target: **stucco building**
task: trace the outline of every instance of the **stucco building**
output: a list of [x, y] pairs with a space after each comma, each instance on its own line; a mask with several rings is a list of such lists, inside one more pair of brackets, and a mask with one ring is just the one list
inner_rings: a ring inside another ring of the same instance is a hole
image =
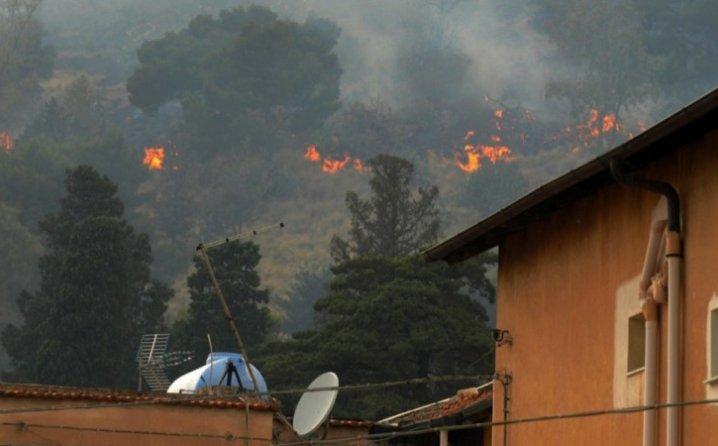
[[188, 445], [197, 446], [227, 444], [266, 446], [272, 442], [273, 415], [278, 408], [276, 401], [242, 397], [203, 397], [162, 394], [146, 394], [113, 390], [13, 384], [0, 386], [0, 444], [43, 445]]
[[[424, 253], [429, 259], [459, 262], [498, 245], [499, 249], [497, 328], [507, 331], [513, 341], [497, 347], [495, 368], [499, 376], [508, 377], [507, 396], [503, 386], [494, 386], [493, 421], [558, 414], [619, 409], [634, 406], [706, 400], [718, 397], [718, 168], [718, 91], [714, 91], [633, 139], [549, 183], [493, 215]], [[575, 445], [640, 444], [697, 445], [718, 444], [718, 404], [703, 404], [510, 425], [504, 440], [503, 427], [493, 427], [493, 445]], [[663, 183], [645, 183], [635, 178], [656, 180]]]

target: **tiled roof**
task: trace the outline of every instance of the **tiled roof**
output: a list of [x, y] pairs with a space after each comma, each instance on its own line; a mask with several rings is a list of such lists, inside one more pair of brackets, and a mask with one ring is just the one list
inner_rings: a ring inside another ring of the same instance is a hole
[[[330, 426], [343, 427], [371, 428], [375, 423], [372, 421], [360, 419], [343, 419], [331, 418], [329, 421]], [[290, 422], [292, 421], [292, 417], [285, 417]]]
[[373, 426], [374, 422], [366, 420], [352, 419], [330, 419], [329, 422], [330, 426], [347, 427], [362, 427], [369, 428]]
[[145, 393], [118, 390], [91, 388], [82, 388], [28, 384], [4, 384], [0, 385], [0, 398], [19, 398], [88, 401], [107, 403], [122, 403], [141, 402], [145, 401], [151, 404], [176, 405], [183, 405], [197, 407], [232, 409], [245, 409], [247, 404], [251, 410], [261, 410], [274, 411], [278, 410], [279, 405], [277, 401], [272, 399], [267, 400], [245, 395], [241, 397], [235, 396], [208, 396], [169, 394]]
[[459, 390], [454, 396], [402, 413], [393, 416], [380, 421], [380, 424], [400, 425], [406, 423], [414, 423], [435, 420], [455, 415], [474, 407], [483, 404], [490, 405], [492, 400], [492, 387], [490, 386], [475, 387]]

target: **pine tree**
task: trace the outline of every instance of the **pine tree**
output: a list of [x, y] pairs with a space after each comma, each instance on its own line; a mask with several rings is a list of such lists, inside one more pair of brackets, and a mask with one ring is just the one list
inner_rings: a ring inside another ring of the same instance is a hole
[[[489, 373], [492, 369], [488, 352], [493, 344], [486, 326], [487, 314], [476, 297], [481, 296], [493, 300], [495, 289], [486, 276], [488, 267], [496, 263], [495, 255], [486, 254], [454, 268], [442, 263], [426, 263], [415, 251], [436, 239], [439, 228], [438, 212], [435, 202], [439, 192], [435, 186], [420, 190], [416, 195], [411, 190], [412, 164], [400, 158], [382, 155], [371, 161], [374, 176], [370, 181], [372, 195], [364, 201], [351, 192], [347, 196], [347, 205], [353, 220], [348, 242], [334, 238], [335, 263], [329, 291], [314, 303], [315, 331], [297, 333], [292, 340], [270, 342], [264, 349], [261, 363], [264, 374], [274, 386], [302, 386], [317, 374], [327, 370], [336, 371], [344, 383], [377, 382], [408, 379], [430, 375]], [[341, 395], [336, 411], [339, 416], [358, 416], [376, 419], [454, 393], [457, 386], [473, 384], [469, 382], [430, 386], [417, 386]], [[287, 399], [286, 405], [291, 408], [293, 401]]]
[[[260, 279], [256, 269], [260, 259], [259, 247], [251, 242], [245, 243], [236, 242], [218, 246], [207, 251], [215, 274], [226, 297], [231, 311], [244, 342], [250, 354], [258, 344], [263, 341], [274, 324], [266, 305], [270, 299], [268, 291], [260, 288]], [[230, 330], [207, 273], [198, 256], [194, 258], [195, 272], [188, 277], [187, 284], [189, 288], [191, 301], [186, 315], [175, 323], [173, 329], [175, 346], [192, 351], [195, 358], [205, 359], [209, 351], [207, 334], [211, 335], [214, 351], [238, 351], [237, 343]]]
[[101, 177], [91, 166], [80, 166], [66, 175], [66, 195], [61, 201], [60, 210], [45, 217], [39, 226], [47, 238], [47, 253], [39, 260], [40, 286], [36, 293], [23, 291], [17, 301], [24, 323], [20, 326], [10, 325], [3, 331], [2, 342], [12, 360], [15, 369], [9, 378], [21, 380], [66, 385], [99, 386], [130, 386], [136, 374], [135, 354], [138, 340], [143, 333], [160, 329], [167, 302], [173, 294], [168, 287], [150, 278], [151, 250], [147, 234], [137, 234], [123, 218], [123, 203], [116, 197], [117, 187], [106, 177]]
[[373, 173], [370, 183], [372, 196], [364, 201], [354, 192], [347, 192], [346, 203], [351, 216], [350, 240], [346, 241], [338, 237], [334, 237], [331, 248], [334, 261], [341, 262], [355, 256], [377, 255], [391, 257], [398, 257], [412, 254], [437, 240], [440, 223], [436, 201], [439, 189], [435, 186], [427, 188], [418, 187], [415, 193], [411, 187], [414, 170], [413, 164], [405, 159], [388, 155], [379, 155], [368, 162]]

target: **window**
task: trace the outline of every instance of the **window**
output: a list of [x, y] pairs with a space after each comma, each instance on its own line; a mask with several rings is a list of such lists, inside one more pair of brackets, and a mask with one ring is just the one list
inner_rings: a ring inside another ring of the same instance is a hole
[[718, 377], [718, 308], [711, 309], [710, 318], [710, 328], [709, 326], [710, 334], [710, 374], [709, 378], [714, 378]]
[[643, 315], [640, 313], [629, 318], [628, 325], [628, 350], [627, 373], [632, 373], [642, 370], [645, 366], [645, 321]]

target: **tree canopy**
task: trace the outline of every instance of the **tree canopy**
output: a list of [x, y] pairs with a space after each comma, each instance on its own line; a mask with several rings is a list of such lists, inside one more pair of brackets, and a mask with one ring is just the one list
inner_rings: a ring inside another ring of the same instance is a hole
[[339, 108], [339, 80], [341, 73], [337, 57], [333, 52], [340, 29], [326, 20], [309, 18], [303, 24], [279, 19], [269, 9], [253, 6], [223, 11], [217, 18], [198, 16], [183, 30], [143, 44], [137, 54], [141, 64], [127, 82], [131, 102], [146, 111], [153, 111], [163, 104], [175, 100], [181, 101], [184, 114], [182, 133], [191, 147], [201, 153], [229, 150], [257, 150], [258, 146], [272, 142], [274, 133], [282, 129], [293, 132], [306, 132], [316, 129]]
[[438, 188], [434, 186], [426, 188], [419, 187], [414, 191], [411, 183], [413, 179], [414, 167], [412, 163], [402, 158], [381, 154], [369, 161], [372, 176], [369, 182], [372, 196], [364, 201], [354, 192], [347, 192], [346, 203], [351, 216], [350, 240], [346, 241], [338, 236], [332, 240], [332, 253], [336, 261], [346, 261], [352, 256], [379, 255], [389, 257], [397, 257], [409, 255], [435, 241], [438, 237], [439, 224], [438, 209], [436, 203]]
[[88, 166], [80, 166], [66, 175], [66, 192], [59, 211], [45, 216], [40, 226], [47, 239], [48, 252], [40, 258], [40, 288], [35, 292], [23, 291], [16, 302], [24, 322], [20, 325], [10, 325], [2, 332], [2, 341], [15, 367], [12, 378], [28, 381], [67, 385], [128, 387], [135, 376], [134, 356], [141, 334], [161, 329], [166, 305], [173, 292], [168, 287], [150, 278], [151, 253], [148, 236], [138, 233], [122, 218], [124, 206], [116, 196], [117, 186]]
[[[260, 279], [256, 268], [260, 259], [259, 246], [250, 242], [233, 242], [210, 249], [208, 253], [215, 275], [228, 301], [228, 305], [245, 344], [250, 353], [263, 341], [273, 326], [273, 321], [266, 305], [270, 299], [268, 291], [260, 288]], [[190, 291], [190, 304], [186, 314], [176, 322], [173, 328], [174, 345], [180, 348], [192, 351], [195, 358], [205, 358], [209, 352], [207, 333], [211, 336], [214, 351], [237, 351], [238, 347], [228, 325], [207, 272], [197, 255], [194, 259], [195, 270], [186, 281]]]
[[33, 16], [42, 0], [17, 0], [0, 3], [0, 131], [17, 134], [29, 119], [34, 108], [38, 105], [42, 92], [39, 82], [50, 77], [53, 71], [55, 51], [52, 46], [43, 43], [43, 27]]
[[[485, 255], [454, 268], [442, 263], [428, 264], [414, 251], [437, 236], [439, 225], [435, 205], [438, 189], [432, 186], [415, 194], [410, 189], [414, 165], [404, 159], [381, 155], [372, 160], [371, 197], [362, 201], [354, 194], [348, 194], [347, 205], [353, 220], [348, 240], [334, 239], [334, 249], [339, 244], [345, 254], [335, 258], [329, 290], [314, 303], [314, 326], [311, 330], [295, 333], [290, 341], [274, 341], [264, 347], [260, 361], [263, 372], [274, 387], [305, 385], [314, 375], [332, 369], [347, 383], [379, 382], [435, 375], [489, 372], [491, 360], [476, 361], [490, 349], [491, 340], [485, 325], [488, 315], [476, 297], [483, 296], [493, 300], [494, 288], [486, 276], [487, 268], [497, 261], [493, 255]], [[370, 392], [341, 394], [336, 413], [340, 415], [374, 419], [421, 404], [455, 390], [456, 383], [446, 386], [420, 386]], [[287, 399], [287, 407], [292, 407], [292, 401]]]

